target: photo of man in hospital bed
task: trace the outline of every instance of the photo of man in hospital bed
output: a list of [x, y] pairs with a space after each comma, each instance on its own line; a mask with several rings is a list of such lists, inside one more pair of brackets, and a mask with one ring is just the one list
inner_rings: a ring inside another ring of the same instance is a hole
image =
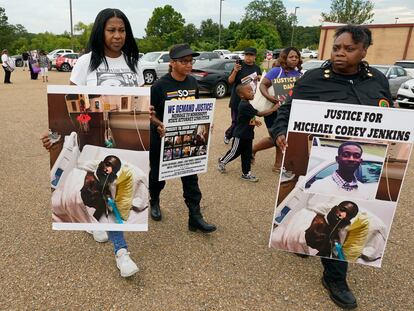
[[332, 258], [351, 262], [355, 262], [380, 267], [395, 206], [392, 202], [382, 201], [349, 200], [342, 198], [317, 194], [311, 194], [303, 192], [296, 192], [294, 196], [289, 196], [280, 204], [276, 210], [269, 246], [282, 250], [308, 255]]
[[76, 134], [72, 133], [71, 136], [65, 138], [65, 143], [61, 153], [51, 170], [52, 198], [52, 211], [53, 225], [55, 229], [85, 230], [140, 231], [146, 231], [148, 226], [147, 214], [148, 200], [148, 152], [109, 148], [90, 145], [85, 145], [80, 152], [76, 145]]

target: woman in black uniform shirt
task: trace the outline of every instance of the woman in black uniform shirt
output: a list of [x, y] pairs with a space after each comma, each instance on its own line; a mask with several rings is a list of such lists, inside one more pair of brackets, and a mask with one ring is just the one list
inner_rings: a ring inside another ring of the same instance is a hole
[[[372, 44], [371, 31], [366, 27], [354, 25], [346, 25], [336, 29], [335, 38], [331, 54], [331, 59], [320, 68], [308, 71], [294, 86], [292, 96], [279, 108], [277, 117], [270, 131], [276, 144], [284, 151], [287, 146], [286, 135], [292, 99], [298, 99], [340, 103], [388, 107], [392, 105], [392, 97], [390, 93], [388, 81], [382, 73], [362, 61], [366, 56], [368, 47]], [[357, 306], [356, 300], [346, 282], [347, 262], [321, 258], [324, 269], [322, 283], [329, 292], [331, 298], [335, 303], [343, 308], [351, 309]]]

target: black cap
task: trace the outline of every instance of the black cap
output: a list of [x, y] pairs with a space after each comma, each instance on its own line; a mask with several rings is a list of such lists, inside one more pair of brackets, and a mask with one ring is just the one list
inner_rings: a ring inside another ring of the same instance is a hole
[[244, 50], [244, 54], [251, 54], [256, 55], [257, 53], [257, 52], [256, 48], [250, 47], [249, 47]]
[[193, 51], [187, 43], [182, 43], [184, 44], [177, 44], [171, 47], [170, 52], [169, 50], [169, 55], [171, 59], [176, 59], [192, 55], [193, 57], [201, 55], [198, 53]]

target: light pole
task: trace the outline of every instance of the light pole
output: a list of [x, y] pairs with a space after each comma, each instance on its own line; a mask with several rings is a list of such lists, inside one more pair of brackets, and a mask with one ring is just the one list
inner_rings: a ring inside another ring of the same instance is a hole
[[69, 0], [70, 8], [70, 23], [71, 39], [71, 47], [72, 51], [74, 49], [73, 42], [73, 28], [72, 11], [72, 0]]
[[220, 50], [221, 46], [221, 30], [222, 26], [221, 25], [222, 9], [222, 2], [225, 0], [219, 0], [220, 2], [220, 7], [219, 22], [219, 32], [218, 47]]
[[399, 17], [395, 17], [395, 24], [397, 24]]
[[300, 7], [296, 6], [294, 12], [294, 18], [292, 28], [291, 42], [290, 46], [293, 46], [294, 28], [295, 28], [296, 20], [296, 15], [297, 9]]

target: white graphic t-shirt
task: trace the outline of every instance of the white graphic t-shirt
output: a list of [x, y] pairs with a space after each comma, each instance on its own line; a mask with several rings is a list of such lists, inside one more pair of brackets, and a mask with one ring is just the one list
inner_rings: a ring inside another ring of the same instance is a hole
[[128, 66], [123, 55], [116, 58], [105, 57], [108, 63], [108, 69], [104, 63], [101, 63], [97, 69], [91, 72], [89, 68], [91, 57], [91, 52], [80, 57], [74, 67], [71, 74], [70, 81], [77, 85], [106, 86], [120, 86], [125, 87], [142, 86], [144, 82], [141, 69], [138, 62], [136, 66], [136, 73], [132, 72]]

